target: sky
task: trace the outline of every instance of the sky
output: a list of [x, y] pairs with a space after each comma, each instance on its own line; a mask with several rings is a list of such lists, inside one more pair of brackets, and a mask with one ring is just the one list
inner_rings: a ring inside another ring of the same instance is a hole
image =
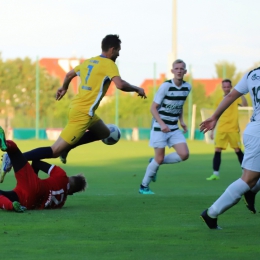
[[[163, 73], [169, 73], [168, 61], [172, 48], [172, 0], [27, 0], [0, 0], [0, 52], [3, 60], [28, 57], [34, 60], [42, 58], [89, 58], [101, 54], [101, 40], [108, 34], [118, 34], [122, 41], [120, 56], [117, 61], [121, 77], [133, 85], [140, 85], [145, 78], [159, 77]], [[227, 61], [236, 65], [238, 71], [245, 72], [260, 60], [260, 45], [259, 20], [260, 0], [177, 0], [177, 58], [183, 59], [186, 63], [188, 70], [191, 70], [194, 78], [209, 78], [216, 77], [215, 64], [221, 61]]]

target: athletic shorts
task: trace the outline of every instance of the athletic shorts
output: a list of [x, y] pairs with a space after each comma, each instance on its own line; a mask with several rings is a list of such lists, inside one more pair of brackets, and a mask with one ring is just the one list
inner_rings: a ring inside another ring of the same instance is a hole
[[149, 144], [151, 147], [158, 148], [165, 148], [167, 145], [169, 148], [176, 144], [182, 143], [186, 143], [186, 140], [182, 132], [179, 129], [172, 132], [165, 133], [161, 131], [157, 131], [151, 130], [150, 136], [150, 140]]
[[243, 140], [245, 149], [244, 154], [242, 165], [242, 168], [253, 171], [258, 172], [260, 172], [260, 138], [258, 137], [246, 134], [243, 135]]
[[98, 121], [101, 119], [96, 115], [92, 117], [87, 114], [78, 111], [74, 109], [69, 109], [68, 118], [68, 122], [64, 129], [62, 131], [60, 137], [65, 141], [71, 145], [76, 144], [89, 127], [90, 127]]
[[14, 190], [19, 198], [19, 201], [21, 205], [26, 207], [28, 209], [32, 209], [36, 207], [36, 204], [38, 200], [40, 187], [40, 180], [34, 171], [29, 163], [26, 163], [25, 166], [15, 173], [17, 184]]
[[217, 132], [215, 138], [215, 147], [217, 148], [221, 148], [225, 150], [227, 148], [228, 142], [230, 146], [230, 147], [234, 149], [237, 148], [241, 149], [241, 145], [240, 134], [237, 132]]

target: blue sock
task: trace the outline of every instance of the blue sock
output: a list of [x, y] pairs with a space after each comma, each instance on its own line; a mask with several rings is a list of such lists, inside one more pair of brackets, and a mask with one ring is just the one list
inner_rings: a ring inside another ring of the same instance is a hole
[[53, 152], [51, 147], [40, 147], [42, 148], [37, 148], [28, 152], [26, 152], [23, 154], [27, 160], [28, 161], [38, 160], [50, 158], [53, 158]]

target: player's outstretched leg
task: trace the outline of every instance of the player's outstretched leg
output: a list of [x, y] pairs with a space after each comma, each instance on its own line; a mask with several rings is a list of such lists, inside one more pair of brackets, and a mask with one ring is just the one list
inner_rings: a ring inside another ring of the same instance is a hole
[[65, 164], [67, 163], [67, 157], [70, 151], [78, 146], [82, 145], [96, 141], [103, 139], [99, 137], [93, 132], [95, 131], [88, 131], [84, 133], [84, 134], [76, 144], [72, 145], [71, 146], [69, 149], [65, 150], [61, 153], [59, 157], [62, 163]]

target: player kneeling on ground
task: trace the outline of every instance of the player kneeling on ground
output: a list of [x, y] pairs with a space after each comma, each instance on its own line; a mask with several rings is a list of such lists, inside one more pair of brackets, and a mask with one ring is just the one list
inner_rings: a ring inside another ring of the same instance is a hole
[[[5, 140], [5, 135], [4, 131], [0, 126], [0, 148], [2, 151], [6, 151], [10, 159], [9, 164], [12, 164], [17, 182], [16, 187], [10, 191], [4, 191], [0, 190], [0, 208], [6, 210], [13, 210], [17, 212], [23, 212], [27, 209], [53, 209], [60, 208], [64, 205], [68, 195], [72, 195], [77, 192], [84, 191], [86, 187], [87, 183], [84, 176], [80, 174], [74, 176], [68, 177], [65, 171], [59, 167], [40, 161], [33, 161], [31, 166], [30, 165], [14, 142], [10, 140]], [[8, 167], [6, 159], [1, 168], [1, 182], [3, 182], [5, 173], [4, 168]], [[49, 174], [49, 178], [45, 179], [40, 179], [38, 176], [39, 169], [48, 174]]]

